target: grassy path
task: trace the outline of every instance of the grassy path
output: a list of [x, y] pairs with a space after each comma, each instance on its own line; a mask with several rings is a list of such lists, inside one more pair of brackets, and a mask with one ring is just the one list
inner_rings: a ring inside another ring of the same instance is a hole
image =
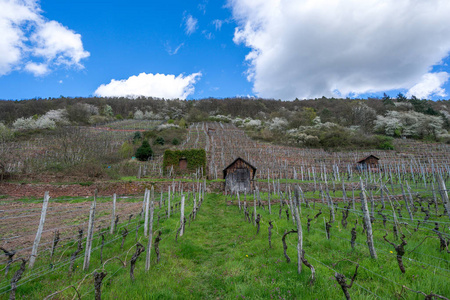
[[[163, 230], [164, 239], [161, 243], [161, 262], [157, 265], [153, 265], [148, 275], [143, 270], [143, 262], [135, 269], [136, 281], [132, 284], [127, 276], [121, 276], [117, 279], [113, 279], [114, 286], [120, 285], [121, 289], [105, 287], [105, 297], [121, 299], [126, 296], [135, 299], [242, 299], [269, 298], [274, 297], [291, 298], [294, 291], [292, 284], [293, 280], [283, 278], [292, 276], [297, 277], [295, 264], [281, 264], [281, 256], [274, 258], [275, 251], [282, 256], [282, 247], [278, 247], [268, 250], [267, 234], [256, 237], [256, 228], [252, 225], [243, 221], [243, 216], [239, 214], [235, 206], [227, 206], [220, 195], [211, 194], [203, 204], [196, 220], [186, 227], [186, 234], [176, 242], [174, 232], [167, 230]], [[172, 229], [177, 222], [179, 218], [167, 221]], [[281, 271], [288, 266], [288, 271]], [[267, 227], [266, 222], [261, 225]]]

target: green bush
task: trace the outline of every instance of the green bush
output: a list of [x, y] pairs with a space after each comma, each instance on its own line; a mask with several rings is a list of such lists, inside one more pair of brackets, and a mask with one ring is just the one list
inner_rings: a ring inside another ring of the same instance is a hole
[[177, 150], [171, 151], [173, 150], [167, 150], [164, 152], [163, 165], [165, 171], [168, 167], [173, 166], [174, 170], [178, 172], [179, 165], [179, 161], [182, 157], [187, 160], [187, 169], [192, 172], [201, 167], [203, 167], [203, 173], [206, 169], [206, 153], [204, 149], [192, 149], [188, 150]]
[[172, 144], [175, 145], [179, 145], [180, 143], [179, 139], [178, 138], [174, 138], [172, 141]]
[[133, 152], [133, 145], [128, 142], [124, 142], [121, 146], [119, 153], [122, 158], [130, 158], [132, 156]]
[[394, 150], [394, 147], [392, 143], [393, 142], [393, 138], [392, 137], [377, 135], [375, 138], [377, 142], [377, 148], [383, 150]]
[[118, 120], [123, 120], [123, 116], [120, 114], [118, 114], [114, 117]]
[[155, 145], [164, 145], [165, 143], [165, 139], [163, 137], [159, 136], [160, 137], [157, 137], [153, 143]]
[[156, 137], [157, 136], [155, 131], [151, 130], [147, 130], [149, 131], [145, 131], [143, 134], [145, 139], [152, 139]]
[[135, 132], [133, 138], [133, 143], [136, 144], [140, 139], [141, 141], [142, 136], [140, 132]]
[[150, 145], [147, 140], [143, 140], [142, 144], [136, 151], [135, 155], [138, 160], [142, 161], [146, 161], [151, 157], [153, 156], [153, 151]]

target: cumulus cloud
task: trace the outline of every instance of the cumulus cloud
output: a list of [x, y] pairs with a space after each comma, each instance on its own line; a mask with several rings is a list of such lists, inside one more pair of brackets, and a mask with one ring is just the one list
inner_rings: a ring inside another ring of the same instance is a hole
[[185, 24], [185, 31], [187, 35], [190, 35], [195, 32], [198, 27], [197, 25], [198, 21], [198, 20], [191, 15], [189, 14], [184, 18]]
[[421, 81], [412, 87], [407, 93], [407, 97], [415, 96], [421, 99], [427, 99], [432, 95], [443, 97], [447, 96], [446, 91], [441, 87], [449, 80], [450, 74], [446, 72], [440, 72], [438, 73], [428, 73], [423, 76]]
[[428, 73], [433, 65], [440, 64], [450, 51], [450, 0], [363, 0], [228, 0], [237, 24], [234, 37], [235, 43], [242, 43], [252, 49], [245, 58], [249, 65], [247, 78], [253, 82], [254, 91], [258, 96], [283, 99], [308, 98], [339, 95], [343, 96], [397, 89], [409, 89], [423, 80], [423, 76]]
[[31, 73], [36, 76], [42, 76], [48, 73], [49, 71], [48, 67], [47, 65], [43, 63], [38, 63], [30, 62], [25, 65], [25, 70]]
[[22, 69], [30, 72], [38, 76], [47, 74], [52, 67], [60, 65], [82, 68], [81, 60], [89, 56], [89, 52], [84, 50], [81, 40], [81, 35], [65, 27], [56, 21], [48, 20], [43, 17], [37, 0], [0, 0], [0, 30], [1, 34], [0, 43], [0, 76], [7, 74], [12, 71]]
[[104, 97], [114, 97], [114, 96], [135, 98], [141, 96], [155, 97], [169, 99], [186, 99], [186, 97], [194, 92], [194, 85], [201, 76], [201, 72], [184, 76], [181, 74], [177, 76], [173, 75], [142, 73], [137, 76], [132, 76], [124, 80], [113, 80], [108, 84], [101, 85], [95, 92], [96, 95]]

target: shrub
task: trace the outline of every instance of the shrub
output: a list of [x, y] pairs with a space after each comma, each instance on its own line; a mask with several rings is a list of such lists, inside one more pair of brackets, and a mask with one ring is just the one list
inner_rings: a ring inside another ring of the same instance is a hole
[[156, 137], [157, 136], [156, 132], [152, 130], [147, 130], [149, 131], [145, 131], [143, 134], [145, 139], [152, 139]]
[[145, 119], [144, 118], [144, 114], [141, 110], [137, 110], [134, 114], [134, 119], [139, 120]]
[[118, 120], [123, 120], [123, 116], [120, 114], [118, 114], [114, 117]]
[[180, 143], [179, 139], [178, 138], [174, 138], [172, 141], [172, 144], [175, 145], [179, 145]]
[[392, 137], [377, 135], [375, 138], [377, 142], [377, 148], [383, 150], [394, 150], [394, 147], [392, 143], [393, 139]]
[[153, 156], [153, 151], [150, 145], [147, 140], [143, 140], [142, 144], [136, 151], [135, 155], [138, 160], [142, 161], [146, 161]]
[[13, 139], [14, 135], [13, 131], [11, 130], [2, 123], [0, 121], [0, 142], [5, 142]]
[[136, 144], [140, 139], [141, 141], [142, 136], [140, 132], [135, 132], [133, 138], [133, 143]]
[[164, 145], [165, 143], [165, 139], [163, 137], [159, 136], [160, 137], [157, 137], [153, 143], [155, 145]]
[[128, 142], [124, 142], [121, 146], [121, 147], [119, 151], [121, 157], [124, 158], [130, 158], [132, 156], [133, 152], [133, 146]]

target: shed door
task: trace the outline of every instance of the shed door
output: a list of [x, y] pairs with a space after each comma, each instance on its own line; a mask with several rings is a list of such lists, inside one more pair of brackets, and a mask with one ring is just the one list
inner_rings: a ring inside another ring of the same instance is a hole
[[240, 168], [242, 169], [237, 169], [235, 175], [236, 173], [236, 180], [239, 192], [240, 191], [246, 191], [244, 190], [250, 191], [250, 177], [249, 170], [246, 168]]
[[187, 169], [187, 159], [183, 158], [182, 157], [179, 161], [179, 167], [180, 171], [188, 170]]

